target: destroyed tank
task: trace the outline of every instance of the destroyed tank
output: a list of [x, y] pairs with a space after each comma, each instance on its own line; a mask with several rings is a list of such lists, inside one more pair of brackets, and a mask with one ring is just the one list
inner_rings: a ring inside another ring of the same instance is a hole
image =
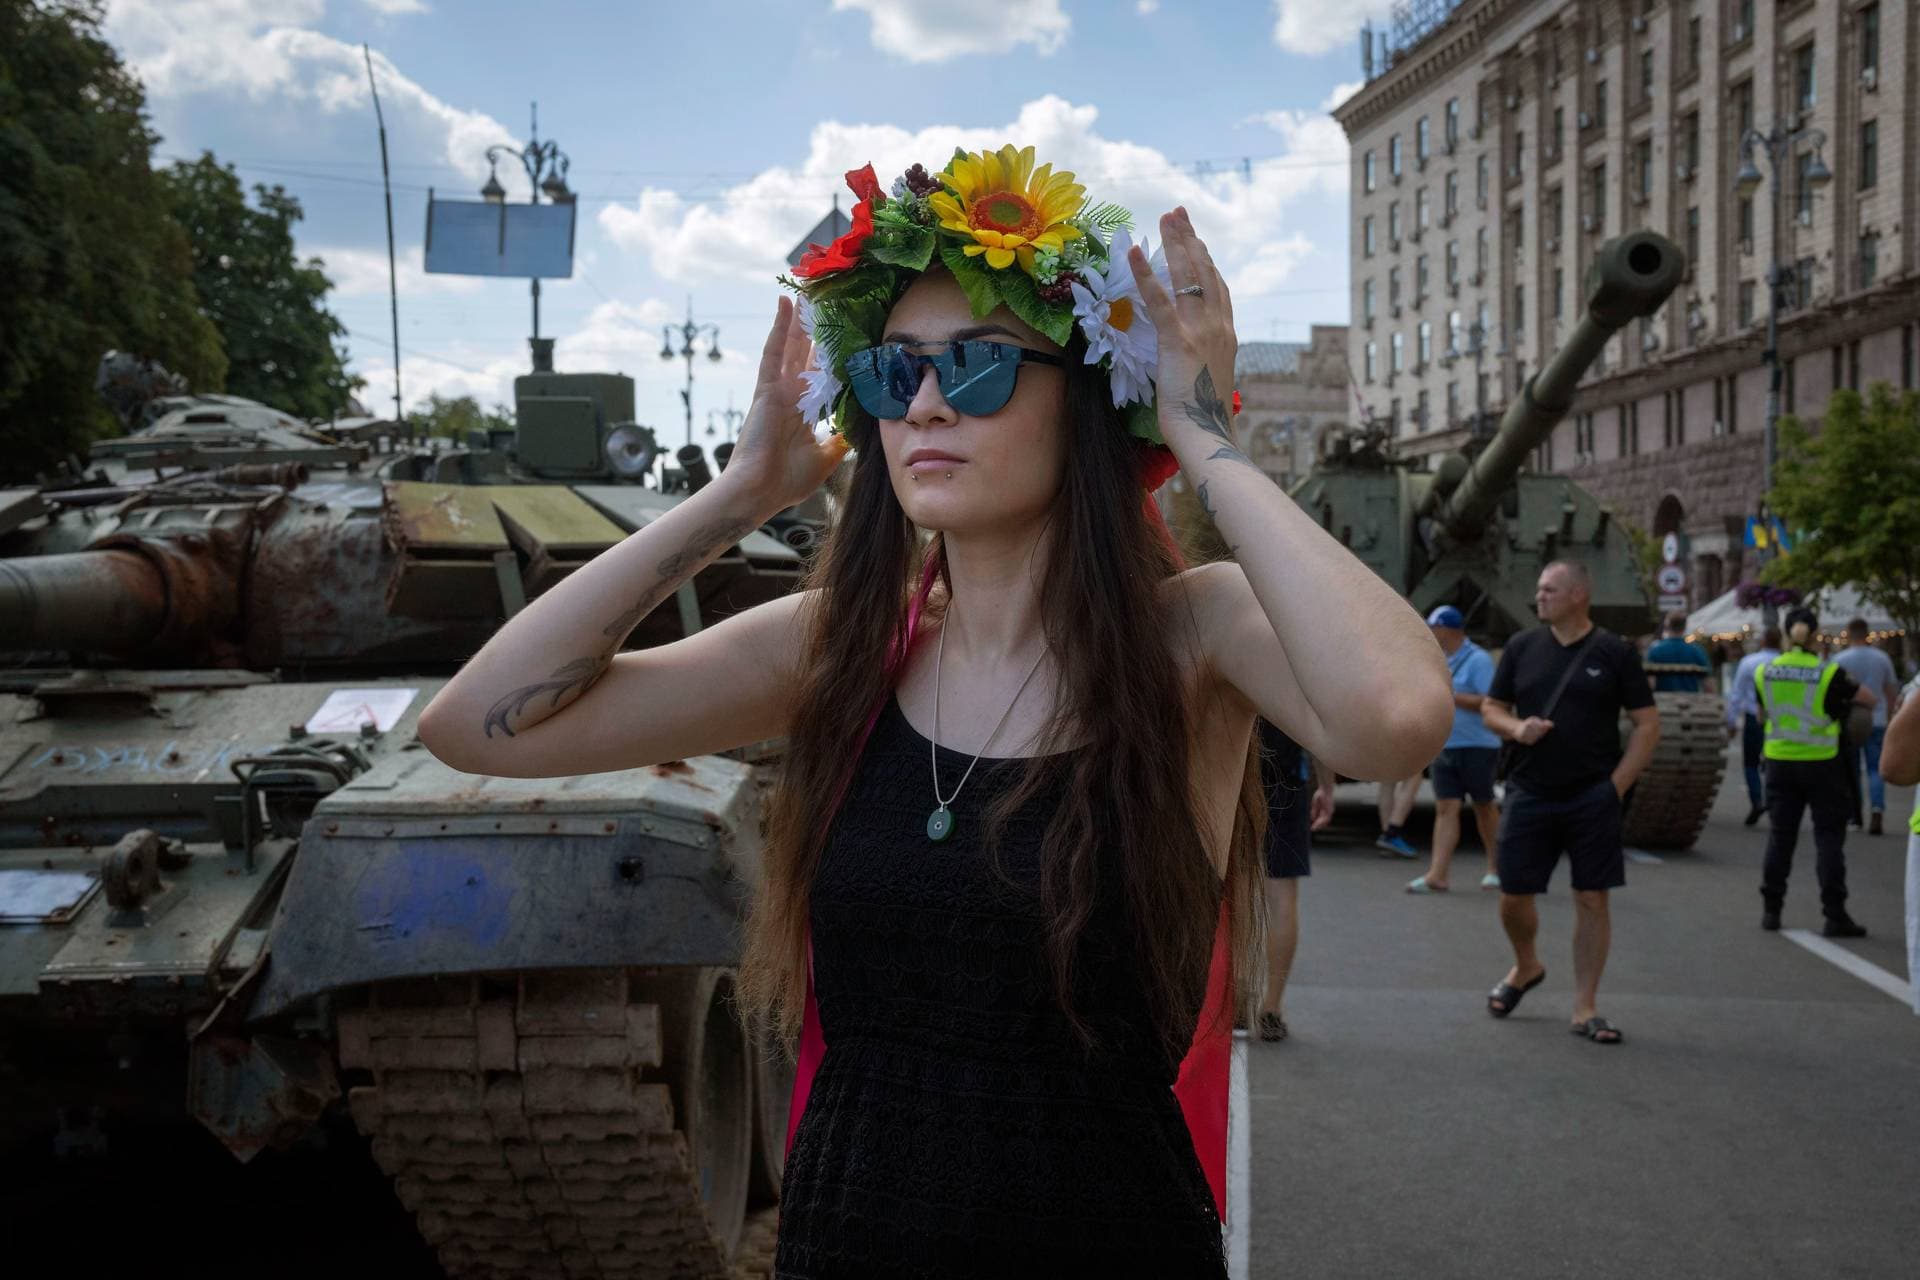
[[[1322, 437], [1317, 466], [1291, 490], [1297, 503], [1424, 614], [1444, 603], [1460, 608], [1472, 636], [1496, 649], [1515, 633], [1537, 623], [1532, 598], [1539, 573], [1550, 561], [1575, 560], [1586, 566], [1593, 580], [1592, 616], [1597, 624], [1631, 637], [1651, 630], [1654, 617], [1644, 578], [1626, 532], [1609, 508], [1565, 475], [1524, 470], [1529, 457], [1570, 409], [1577, 385], [1610, 337], [1636, 318], [1652, 316], [1682, 280], [1684, 257], [1672, 243], [1652, 232], [1635, 232], [1609, 242], [1595, 254], [1584, 312], [1566, 341], [1535, 373], [1507, 409], [1496, 432], [1476, 450], [1445, 455], [1430, 473], [1395, 452], [1391, 438], [1383, 431], [1340, 431]], [[1725, 741], [1720, 701], [1715, 695], [1658, 693], [1662, 733], [1656, 756], [1633, 791], [1625, 816], [1625, 842], [1634, 846], [1682, 849], [1692, 846], [1708, 815], [1725, 767]]]
[[[650, 486], [651, 436], [631, 421], [632, 382], [614, 375], [557, 375], [548, 367], [520, 379], [518, 433], [436, 451], [373, 419], [317, 427], [236, 398], [174, 395], [141, 411], [142, 429], [96, 447], [87, 471], [0, 495], [0, 1109], [11, 1132], [88, 1124], [99, 1108], [196, 1119], [241, 1160], [351, 1120], [449, 1275], [735, 1276], [768, 1270], [791, 1071], [747, 1039], [732, 1004], [742, 911], [761, 873], [760, 812], [775, 744], [633, 770], [542, 781], [472, 777], [444, 767], [416, 742], [416, 716], [455, 669], [524, 603], [707, 480], [697, 448]], [[740, 541], [637, 627], [630, 646], [659, 645], [796, 587], [825, 512], [793, 509]]]

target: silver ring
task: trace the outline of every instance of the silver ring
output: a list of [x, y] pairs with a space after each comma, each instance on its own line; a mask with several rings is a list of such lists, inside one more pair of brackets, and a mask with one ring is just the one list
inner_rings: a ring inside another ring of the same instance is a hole
[[1176, 296], [1202, 296], [1205, 291], [1203, 286], [1196, 283], [1179, 288], [1175, 290]]

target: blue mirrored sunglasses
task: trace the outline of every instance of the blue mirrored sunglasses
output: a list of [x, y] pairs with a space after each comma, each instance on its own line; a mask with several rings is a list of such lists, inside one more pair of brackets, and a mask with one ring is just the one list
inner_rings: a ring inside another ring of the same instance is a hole
[[1021, 363], [1064, 367], [1061, 357], [1011, 344], [985, 340], [953, 341], [934, 354], [922, 354], [901, 343], [886, 343], [851, 353], [843, 363], [849, 383], [862, 407], [877, 419], [902, 420], [922, 383], [925, 367], [933, 367], [942, 395], [957, 412], [974, 417], [990, 415], [1004, 407], [1014, 391]]

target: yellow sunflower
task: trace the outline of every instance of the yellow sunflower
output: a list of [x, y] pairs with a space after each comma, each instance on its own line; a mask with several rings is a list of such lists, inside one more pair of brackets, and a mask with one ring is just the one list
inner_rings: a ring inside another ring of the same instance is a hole
[[1086, 192], [1070, 172], [1054, 173], [1050, 164], [1035, 169], [1033, 147], [1016, 150], [1010, 144], [995, 152], [969, 153], [955, 157], [940, 178], [948, 191], [932, 193], [928, 204], [944, 228], [972, 237], [962, 251], [969, 256], [985, 255], [989, 266], [1001, 270], [1017, 261], [1031, 276], [1037, 247], [1060, 252], [1065, 241], [1082, 235], [1082, 230], [1066, 221], [1080, 210]]

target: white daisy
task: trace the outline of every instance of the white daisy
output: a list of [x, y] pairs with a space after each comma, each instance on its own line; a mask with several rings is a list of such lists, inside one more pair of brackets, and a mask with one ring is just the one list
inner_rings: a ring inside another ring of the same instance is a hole
[[[1132, 242], [1125, 229], [1117, 231], [1108, 253], [1108, 266], [1104, 274], [1089, 264], [1079, 270], [1086, 283], [1071, 283], [1075, 316], [1089, 343], [1085, 363], [1096, 364], [1110, 357], [1109, 376], [1114, 407], [1134, 402], [1150, 403], [1154, 395], [1153, 378], [1157, 365], [1157, 336], [1127, 261]], [[1143, 241], [1154, 276], [1170, 289], [1170, 279], [1162, 251], [1154, 251]]]
[[[832, 410], [843, 389], [843, 384], [833, 370], [824, 365], [825, 351], [817, 345], [813, 348], [811, 366], [800, 374], [807, 386], [796, 404], [803, 421], [813, 424], [820, 424]], [[816, 320], [813, 305], [804, 295], [797, 299], [797, 316], [805, 332], [811, 337]], [[815, 437], [824, 440], [823, 430], [830, 432], [830, 428], [816, 426]]]

